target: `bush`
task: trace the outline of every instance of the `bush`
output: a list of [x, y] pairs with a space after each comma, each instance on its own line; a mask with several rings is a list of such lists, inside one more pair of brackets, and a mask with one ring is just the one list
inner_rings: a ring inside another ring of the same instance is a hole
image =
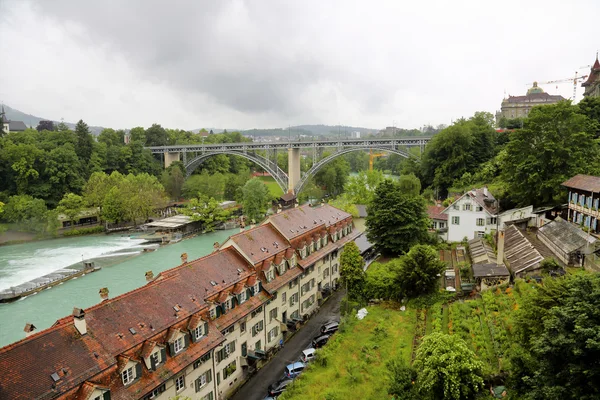
[[398, 400], [408, 400], [417, 398], [414, 384], [417, 377], [416, 370], [410, 366], [405, 364], [403, 359], [389, 361], [386, 365], [389, 371], [390, 382], [388, 388], [388, 394], [392, 395]]
[[91, 234], [101, 233], [105, 231], [105, 230], [104, 226], [94, 226], [96, 227], [91, 227], [79, 229], [75, 229], [63, 232], [62, 235], [65, 236], [77, 236]]

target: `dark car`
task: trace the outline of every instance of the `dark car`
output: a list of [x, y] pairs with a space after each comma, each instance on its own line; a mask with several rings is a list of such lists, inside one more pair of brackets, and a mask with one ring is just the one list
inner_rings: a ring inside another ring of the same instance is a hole
[[339, 323], [335, 322], [329, 322], [321, 327], [321, 333], [325, 335], [326, 334], [330, 334], [328, 335], [335, 333], [339, 328]]
[[323, 335], [316, 337], [312, 342], [312, 347], [316, 349], [319, 348], [323, 347], [326, 344], [330, 337], [330, 335]]
[[271, 396], [277, 396], [281, 394], [285, 389], [293, 380], [291, 379], [282, 379], [276, 383], [269, 386], [268, 393]]

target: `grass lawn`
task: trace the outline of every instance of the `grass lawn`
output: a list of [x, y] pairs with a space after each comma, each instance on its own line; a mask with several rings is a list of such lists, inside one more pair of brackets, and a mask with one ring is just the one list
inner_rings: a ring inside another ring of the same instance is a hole
[[310, 366], [280, 398], [280, 400], [291, 400], [384, 399], [389, 398], [387, 391], [388, 379], [386, 362], [400, 358], [411, 363], [413, 340], [417, 331], [419, 335], [441, 332], [460, 336], [484, 364], [484, 376], [494, 376], [506, 368], [505, 358], [514, 341], [512, 330], [514, 311], [520, 308], [525, 298], [539, 287], [538, 283], [518, 280], [513, 287], [503, 287], [487, 291], [474, 298], [454, 301], [442, 300], [443, 296], [435, 303], [427, 308], [416, 309], [411, 300], [406, 311], [400, 312], [398, 304], [388, 303], [368, 307], [369, 314], [361, 322], [352, 316], [343, 324], [341, 329], [318, 354], [318, 358]]
[[276, 182], [273, 177], [269, 176], [258, 176], [258, 179], [262, 181], [268, 188], [271, 194], [276, 197], [279, 198], [282, 194], [283, 196], [283, 191]]
[[317, 355], [321, 360], [317, 359], [310, 366], [280, 398], [281, 400], [360, 399], [369, 399], [378, 400], [388, 398], [387, 392], [388, 370], [386, 363], [391, 360], [400, 358], [410, 363], [411, 347], [416, 321], [415, 310], [409, 309], [403, 312], [397, 310], [398, 305], [386, 305], [367, 307], [369, 313], [361, 322], [352, 316], [344, 326]]

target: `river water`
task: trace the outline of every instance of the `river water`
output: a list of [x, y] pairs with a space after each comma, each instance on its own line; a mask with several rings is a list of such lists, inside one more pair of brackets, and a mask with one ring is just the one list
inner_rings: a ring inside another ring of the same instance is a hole
[[185, 252], [190, 260], [209, 254], [213, 249], [214, 242], [222, 243], [239, 229], [208, 233], [158, 248], [152, 252], [142, 252], [144, 247], [155, 247], [144, 245], [142, 240], [116, 235], [101, 235], [59, 239], [6, 246], [0, 247], [0, 291], [85, 260], [93, 260], [97, 266], [102, 266], [101, 270], [72, 280], [11, 303], [0, 303], [0, 347], [21, 339], [25, 336], [23, 329], [26, 323], [32, 323], [40, 330], [49, 327], [58, 319], [71, 314], [74, 307], [86, 308], [100, 302], [99, 289], [105, 287], [109, 288], [109, 296], [114, 297], [141, 286], [145, 284], [145, 272], [151, 270], [156, 274], [181, 264], [180, 255]]

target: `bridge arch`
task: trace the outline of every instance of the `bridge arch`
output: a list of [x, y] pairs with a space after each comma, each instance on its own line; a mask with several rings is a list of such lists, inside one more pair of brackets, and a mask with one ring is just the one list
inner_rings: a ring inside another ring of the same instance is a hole
[[400, 150], [387, 148], [383, 147], [373, 146], [366, 146], [368, 147], [349, 148], [345, 148], [334, 153], [320, 160], [315, 164], [305, 173], [303, 175], [301, 179], [294, 189], [294, 193], [297, 195], [301, 192], [310, 177], [316, 175], [322, 167], [334, 159], [345, 154], [356, 151], [367, 151], [374, 150], [383, 151], [399, 155], [407, 159], [411, 156], [407, 152]]
[[211, 152], [198, 155], [185, 164], [186, 173], [186, 177], [189, 177], [197, 167], [210, 157], [221, 154], [239, 156], [251, 161], [258, 165], [270, 174], [285, 193], [287, 192], [288, 181], [287, 174], [277, 166], [277, 164], [264, 157], [254, 154], [229, 150], [211, 150]]

